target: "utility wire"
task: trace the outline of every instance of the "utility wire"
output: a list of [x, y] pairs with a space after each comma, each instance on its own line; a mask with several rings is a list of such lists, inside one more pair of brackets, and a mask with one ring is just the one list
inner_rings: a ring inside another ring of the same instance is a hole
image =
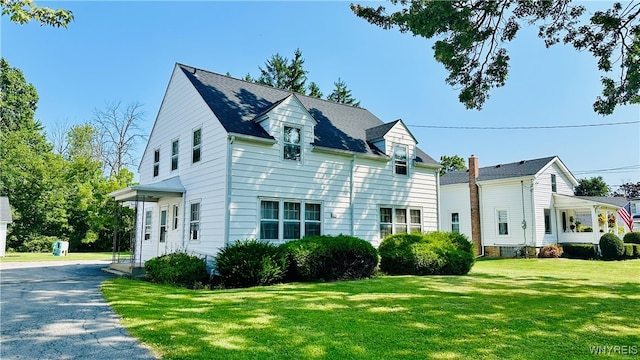
[[635, 121], [618, 122], [608, 123], [587, 124], [565, 125], [534, 126], [497, 126], [493, 127], [469, 126], [452, 126], [430, 125], [425, 125], [409, 124], [406, 126], [413, 127], [444, 129], [469, 130], [520, 130], [543, 129], [572, 128], [592, 127], [613, 126], [621, 125], [640, 124], [640, 120]]

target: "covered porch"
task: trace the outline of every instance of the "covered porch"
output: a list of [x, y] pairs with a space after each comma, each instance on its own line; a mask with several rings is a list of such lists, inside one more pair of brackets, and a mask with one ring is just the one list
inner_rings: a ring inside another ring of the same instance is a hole
[[608, 197], [595, 197], [573, 196], [554, 194], [554, 200], [557, 223], [558, 243], [585, 243], [598, 244], [601, 236], [605, 233], [613, 233], [621, 238], [625, 231], [624, 226], [621, 230], [618, 221], [617, 211], [627, 203], [626, 198]]
[[[145, 215], [146, 209], [164, 198], [184, 198], [185, 189], [181, 182], [180, 178], [176, 176], [156, 183], [133, 186], [108, 194], [115, 199], [118, 207], [134, 209], [132, 231], [124, 231], [119, 211], [115, 212], [117, 217], [113, 238], [113, 252], [112, 261], [109, 268], [115, 271], [136, 276], [144, 273], [143, 268], [144, 264], [143, 255], [143, 242], [148, 239], [145, 235], [148, 230]], [[167, 224], [166, 213], [163, 221], [159, 221], [159, 241], [161, 242], [166, 234]], [[126, 242], [130, 250], [129, 256], [122, 256], [120, 250]]]

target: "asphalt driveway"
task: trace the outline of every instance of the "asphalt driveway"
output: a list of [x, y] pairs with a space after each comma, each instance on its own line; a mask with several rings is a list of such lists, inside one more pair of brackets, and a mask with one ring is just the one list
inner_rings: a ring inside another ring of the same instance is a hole
[[131, 337], [119, 323], [118, 318], [101, 296], [100, 284], [112, 275], [102, 272], [101, 268], [106, 267], [107, 263], [98, 261], [0, 263], [0, 359], [155, 359], [152, 353], [135, 339]]

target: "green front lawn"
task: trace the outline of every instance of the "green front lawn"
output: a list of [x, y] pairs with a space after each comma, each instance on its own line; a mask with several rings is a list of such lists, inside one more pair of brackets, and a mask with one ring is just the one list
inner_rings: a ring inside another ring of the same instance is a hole
[[[20, 262], [43, 261], [63, 261], [86, 260], [106, 260], [110, 261], [112, 258], [112, 252], [103, 252], [81, 253], [71, 252], [64, 256], [54, 256], [50, 253], [6, 253], [4, 257], [0, 257], [0, 262]], [[121, 257], [129, 254], [121, 253]]]
[[493, 359], [591, 359], [590, 347], [618, 346], [618, 354], [613, 357], [630, 358], [622, 352], [640, 351], [640, 260], [612, 262], [556, 259], [507, 259], [478, 262], [467, 276], [381, 277], [367, 280], [325, 283], [298, 283], [256, 288], [219, 291], [195, 291], [124, 279], [109, 280], [103, 284], [103, 293], [129, 331], [165, 359], [454, 359], [482, 358]]

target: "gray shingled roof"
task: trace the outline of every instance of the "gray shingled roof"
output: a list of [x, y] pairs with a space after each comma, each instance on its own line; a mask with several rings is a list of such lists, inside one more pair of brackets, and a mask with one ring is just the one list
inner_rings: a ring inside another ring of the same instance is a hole
[[0, 222], [9, 223], [13, 222], [12, 221], [9, 200], [7, 197], [0, 197]]
[[[268, 139], [273, 139], [254, 119], [279, 102], [292, 94], [291, 92], [267, 86], [244, 81], [177, 63], [221, 123], [227, 132], [253, 136]], [[299, 94], [295, 95], [316, 121], [314, 145], [339, 150], [343, 150], [375, 156], [385, 156], [384, 153], [367, 141], [367, 129], [375, 128], [387, 124], [365, 109], [336, 103]], [[421, 150], [417, 149], [417, 162], [432, 165], [439, 165], [436, 161]]]
[[[532, 176], [537, 173], [556, 157], [552, 156], [538, 159], [528, 160], [506, 164], [502, 164], [493, 166], [479, 168], [479, 175], [477, 179], [478, 182], [492, 180], [513, 178], [517, 178], [527, 176]], [[468, 183], [469, 177], [468, 171], [455, 171], [444, 174], [440, 180], [441, 185], [445, 185], [463, 183]]]
[[589, 196], [576, 196], [576, 198], [604, 204], [611, 205], [618, 207], [622, 207], [626, 205], [626, 203], [630, 201], [623, 197], [609, 197]]

